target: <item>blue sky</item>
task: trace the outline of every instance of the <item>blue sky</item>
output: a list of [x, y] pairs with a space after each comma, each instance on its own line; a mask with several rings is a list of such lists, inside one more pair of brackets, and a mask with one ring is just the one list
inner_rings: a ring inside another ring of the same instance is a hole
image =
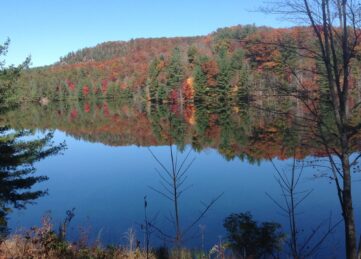
[[7, 64], [19, 64], [28, 55], [32, 55], [32, 66], [48, 65], [58, 61], [59, 57], [84, 47], [90, 47], [105, 41], [124, 40], [142, 37], [163, 37], [182, 36], [205, 35], [221, 27], [239, 24], [248, 24], [265, 25], [277, 27], [286, 26], [275, 17], [251, 11], [262, 5], [262, 0], [180, 0], [176, 1], [170, 0], [40, 0], [12, 0], [1, 3], [0, 20], [0, 41], [3, 42], [8, 37], [12, 40], [7, 58]]

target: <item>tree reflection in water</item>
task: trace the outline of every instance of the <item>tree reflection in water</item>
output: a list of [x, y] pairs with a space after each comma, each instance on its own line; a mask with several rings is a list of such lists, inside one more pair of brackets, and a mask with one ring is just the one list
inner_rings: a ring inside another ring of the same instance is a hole
[[55, 145], [52, 140], [54, 134], [50, 132], [41, 137], [35, 137], [35, 132], [28, 130], [13, 130], [5, 126], [0, 127], [0, 232], [1, 238], [5, 238], [9, 231], [7, 224], [7, 214], [11, 212], [12, 208], [19, 209], [24, 209], [26, 205], [33, 202], [40, 197], [44, 196], [48, 192], [45, 190], [32, 190], [33, 186], [48, 179], [48, 176], [43, 176], [35, 175], [36, 170], [33, 163], [53, 155], [59, 154], [60, 151], [66, 147], [64, 143]]

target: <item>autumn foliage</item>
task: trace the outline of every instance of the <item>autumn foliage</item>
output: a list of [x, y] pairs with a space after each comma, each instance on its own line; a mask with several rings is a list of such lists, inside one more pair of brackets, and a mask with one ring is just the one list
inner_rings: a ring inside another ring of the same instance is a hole
[[[19, 83], [20, 88], [24, 88], [24, 99], [33, 100], [39, 100], [45, 97], [51, 100], [92, 98], [145, 100], [157, 103], [188, 101], [187, 102], [199, 101], [211, 103], [215, 101], [227, 101], [236, 102], [240, 98], [256, 98], [261, 95], [268, 95], [271, 88], [278, 88], [277, 83], [290, 88], [296, 87], [302, 77], [302, 85], [306, 86], [305, 91], [313, 91], [319, 88], [322, 79], [319, 75], [321, 69], [310, 52], [304, 53], [303, 49], [313, 49], [314, 35], [312, 29], [308, 27], [298, 27], [278, 29], [266, 27], [244, 26], [236, 26], [220, 29], [206, 36], [147, 39], [137, 39], [126, 42], [106, 42], [91, 48], [87, 48], [71, 53], [61, 58], [59, 62], [49, 67], [31, 69], [25, 73]], [[361, 73], [360, 66], [354, 66], [358, 68], [351, 72], [355, 89]]]

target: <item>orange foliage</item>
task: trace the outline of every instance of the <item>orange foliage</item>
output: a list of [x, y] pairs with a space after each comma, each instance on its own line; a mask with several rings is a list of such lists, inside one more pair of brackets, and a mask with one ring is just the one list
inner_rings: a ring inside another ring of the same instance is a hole
[[183, 84], [182, 86], [183, 90], [184, 98], [186, 100], [193, 100], [195, 92], [194, 86], [193, 85], [194, 79], [191, 77], [189, 77]]
[[209, 61], [202, 63], [201, 68], [202, 70], [205, 74], [207, 78], [207, 85], [211, 87], [213, 87], [217, 85], [217, 76], [219, 72], [219, 70], [217, 62], [214, 60], [209, 60]]

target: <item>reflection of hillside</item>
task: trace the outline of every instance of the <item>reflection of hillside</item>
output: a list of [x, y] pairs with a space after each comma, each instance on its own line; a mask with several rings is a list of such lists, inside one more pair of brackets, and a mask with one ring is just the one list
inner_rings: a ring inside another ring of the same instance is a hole
[[136, 145], [141, 146], [166, 145], [171, 141], [180, 147], [191, 144], [194, 149], [199, 151], [208, 148], [217, 149], [225, 158], [230, 159], [237, 157], [254, 161], [276, 157], [284, 159], [292, 156], [296, 146], [296, 154], [299, 158], [309, 155], [320, 155], [320, 151], [312, 147], [306, 133], [298, 132], [291, 126], [295, 123], [289, 119], [276, 117], [246, 105], [213, 111], [209, 108], [189, 106], [180, 107], [176, 106], [169, 107], [163, 106], [151, 107], [146, 104], [142, 105], [111, 103], [54, 103], [48, 106], [30, 105], [8, 113], [2, 118], [14, 128], [41, 129], [58, 129], [76, 138], [92, 142], [98, 142], [112, 146]]

